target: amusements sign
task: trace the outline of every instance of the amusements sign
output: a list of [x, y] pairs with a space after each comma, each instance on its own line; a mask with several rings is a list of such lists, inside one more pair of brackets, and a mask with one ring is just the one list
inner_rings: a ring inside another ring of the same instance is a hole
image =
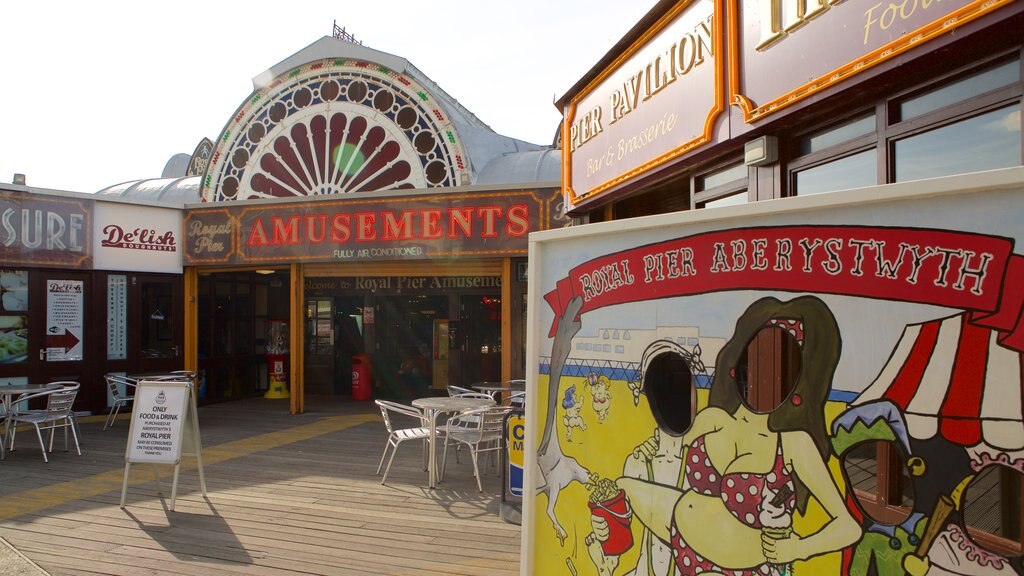
[[246, 264], [303, 261], [312, 262], [436, 259], [463, 256], [493, 257], [526, 255], [528, 233], [554, 227], [555, 207], [561, 199], [559, 190], [489, 193], [413, 195], [398, 197], [378, 197], [369, 200], [280, 203], [211, 209], [189, 209], [185, 218], [186, 244], [185, 265], [222, 264]]
[[182, 450], [182, 432], [187, 413], [189, 394], [188, 386], [179, 382], [145, 382], [140, 382], [135, 393], [135, 403], [126, 457], [127, 461], [133, 463], [175, 464], [179, 462]]

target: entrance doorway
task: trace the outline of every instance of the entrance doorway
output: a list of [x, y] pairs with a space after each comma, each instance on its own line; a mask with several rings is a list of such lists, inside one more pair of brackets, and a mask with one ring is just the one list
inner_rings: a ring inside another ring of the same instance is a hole
[[460, 386], [467, 387], [476, 382], [495, 382], [501, 380], [501, 316], [502, 304], [500, 296], [496, 295], [464, 295], [460, 297], [460, 319], [459, 324], [460, 356]]
[[317, 395], [352, 395], [352, 357], [364, 353], [363, 298], [358, 296], [324, 296], [306, 299], [304, 308], [305, 384], [307, 393]]
[[[408, 295], [377, 296], [375, 300], [377, 314], [376, 325], [375, 378], [380, 396], [406, 399], [429, 395], [429, 391], [435, 387], [435, 369], [439, 378], [447, 372], [446, 360], [449, 345], [446, 337], [449, 314], [449, 298], [445, 295]], [[445, 383], [439, 381], [443, 390]]]

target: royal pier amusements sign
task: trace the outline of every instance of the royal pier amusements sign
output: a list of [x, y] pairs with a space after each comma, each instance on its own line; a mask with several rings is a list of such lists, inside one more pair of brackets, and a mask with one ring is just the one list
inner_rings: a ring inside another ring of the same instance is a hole
[[297, 262], [366, 261], [526, 256], [528, 248], [527, 237], [530, 232], [551, 228], [555, 216], [553, 209], [561, 199], [559, 190], [427, 194], [336, 200], [321, 200], [286, 203], [257, 203], [188, 209], [185, 217], [186, 265], [222, 265]]
[[721, 53], [722, 32], [716, 8], [720, 1], [700, 0], [677, 5], [621, 57], [580, 92], [565, 103], [563, 137], [563, 180], [566, 184], [567, 211], [584, 201], [709, 141], [714, 118], [724, 109], [723, 73], [715, 58]]

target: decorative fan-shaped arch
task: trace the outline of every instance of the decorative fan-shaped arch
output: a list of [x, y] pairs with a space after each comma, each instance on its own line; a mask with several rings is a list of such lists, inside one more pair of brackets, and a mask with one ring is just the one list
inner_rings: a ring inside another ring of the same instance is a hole
[[202, 183], [201, 193], [204, 201], [216, 201], [274, 197], [279, 198], [367, 191], [453, 186], [468, 182], [463, 150], [452, 123], [422, 87], [403, 75], [363, 62], [334, 60], [311, 63], [281, 76], [267, 87], [256, 92], [240, 109], [221, 135]]

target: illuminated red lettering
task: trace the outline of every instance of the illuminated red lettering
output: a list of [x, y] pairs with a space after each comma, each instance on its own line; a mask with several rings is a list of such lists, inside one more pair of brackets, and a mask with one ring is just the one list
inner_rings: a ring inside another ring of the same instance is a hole
[[523, 236], [529, 232], [529, 220], [528, 222], [529, 210], [527, 205], [513, 205], [507, 210], [506, 215], [507, 220], [505, 229], [508, 236], [515, 237]]

